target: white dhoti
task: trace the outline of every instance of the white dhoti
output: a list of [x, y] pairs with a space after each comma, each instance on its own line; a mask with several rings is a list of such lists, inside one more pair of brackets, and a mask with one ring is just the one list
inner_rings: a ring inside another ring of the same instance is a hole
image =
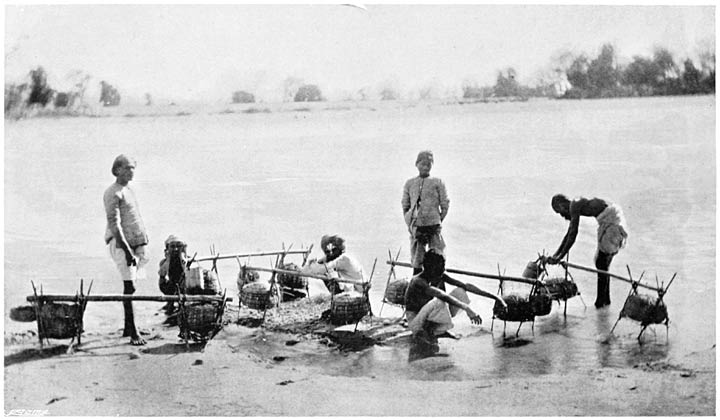
[[[454, 327], [452, 319], [458, 312], [460, 308], [454, 305], [450, 305], [438, 298], [433, 298], [420, 309], [417, 313], [409, 311], [405, 314], [408, 321], [408, 328], [414, 333], [422, 331], [427, 321], [433, 322], [436, 326], [434, 330], [434, 335], [440, 335]], [[461, 288], [455, 288], [450, 295], [462, 302], [468, 304], [470, 300], [465, 290]]]
[[616, 204], [611, 204], [596, 217], [598, 224], [598, 250], [606, 254], [613, 255], [617, 254], [619, 250], [625, 247], [628, 235], [626, 228], [626, 222], [621, 209]]

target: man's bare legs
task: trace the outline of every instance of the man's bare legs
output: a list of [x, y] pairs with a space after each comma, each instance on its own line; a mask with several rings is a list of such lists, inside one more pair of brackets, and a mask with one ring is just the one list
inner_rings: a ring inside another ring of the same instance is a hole
[[[125, 324], [124, 326], [123, 337], [130, 337], [131, 339], [130, 344], [138, 346], [146, 344], [146, 342], [140, 335], [137, 329], [134, 321], [133, 302], [128, 300], [129, 301], [123, 301], [124, 312], [125, 316]], [[124, 283], [124, 289], [123, 293], [127, 295], [132, 295], [135, 291], [133, 281], [126, 280]]]
[[[610, 305], [610, 279], [608, 274], [598, 274], [597, 292], [595, 304], [595, 308], [599, 308]], [[595, 263], [597, 270], [608, 271], [614, 255], [608, 254], [598, 250]]]

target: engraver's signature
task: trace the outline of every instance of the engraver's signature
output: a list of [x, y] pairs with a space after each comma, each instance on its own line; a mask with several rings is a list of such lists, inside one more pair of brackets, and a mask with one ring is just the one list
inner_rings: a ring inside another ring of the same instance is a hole
[[4, 410], [4, 416], [44, 416], [49, 414], [49, 410], [43, 409], [14, 409], [10, 410]]

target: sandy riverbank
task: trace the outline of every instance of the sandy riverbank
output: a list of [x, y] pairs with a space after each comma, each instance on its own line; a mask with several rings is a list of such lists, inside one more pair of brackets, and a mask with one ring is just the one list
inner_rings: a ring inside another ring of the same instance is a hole
[[265, 326], [258, 327], [259, 313], [229, 308], [225, 318], [231, 320], [208, 345], [191, 344], [187, 347], [178, 337], [178, 327], [154, 326], [147, 333], [148, 345], [134, 348], [118, 331], [86, 332], [83, 344], [74, 354], [65, 354], [66, 343], [56, 339], [41, 352], [35, 340], [16, 336], [14, 340], [6, 336], [5, 355], [5, 414], [13, 410], [37, 410], [46, 415], [149, 416], [458, 416], [567, 416], [716, 415], [715, 347], [694, 351], [680, 358], [663, 360], [631, 367], [578, 370], [570, 374], [554, 374], [471, 380], [449, 380], [441, 374], [453, 365], [453, 354], [404, 363], [417, 379], [394, 377], [358, 364], [367, 345], [395, 346], [399, 352], [407, 352], [408, 342], [403, 338], [402, 327], [387, 322], [362, 323], [354, 336], [346, 327], [333, 334], [318, 317], [328, 302], [318, 302], [314, 305], [296, 304], [292, 311], [268, 311]]

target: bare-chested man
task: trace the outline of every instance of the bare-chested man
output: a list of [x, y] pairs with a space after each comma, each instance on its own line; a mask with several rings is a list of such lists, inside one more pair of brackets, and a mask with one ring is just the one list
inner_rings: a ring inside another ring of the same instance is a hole
[[[614, 255], [625, 246], [628, 235], [624, 216], [619, 206], [599, 198], [577, 198], [572, 201], [562, 194], [558, 194], [552, 197], [551, 205], [554, 211], [570, 222], [567, 233], [558, 249], [547, 261], [551, 264], [557, 264], [569, 251], [575, 242], [578, 232], [580, 216], [595, 217], [598, 222], [598, 229], [597, 233], [598, 245], [595, 260], [595, 265], [598, 270], [608, 271]], [[598, 273], [597, 294], [595, 304], [596, 308], [600, 308], [610, 304], [610, 296], [609, 275]]]

